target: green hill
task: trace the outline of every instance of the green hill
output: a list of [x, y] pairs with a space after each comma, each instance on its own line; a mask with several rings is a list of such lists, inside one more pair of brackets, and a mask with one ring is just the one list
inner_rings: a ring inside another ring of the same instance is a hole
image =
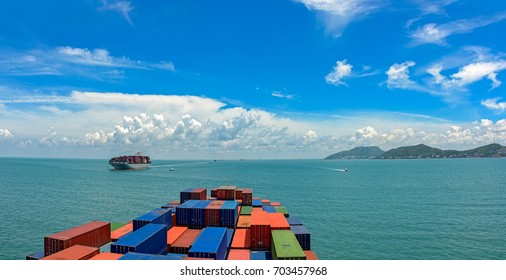
[[370, 147], [357, 147], [351, 150], [332, 154], [324, 159], [405, 159], [428, 158], [455, 158], [506, 157], [506, 147], [495, 143], [476, 148], [462, 151], [452, 150], [443, 150], [422, 144], [411, 146], [401, 147], [392, 149], [385, 152], [376, 146]]
[[420, 145], [412, 146], [402, 147], [389, 150], [383, 154], [376, 157], [376, 159], [401, 159], [424, 158], [465, 158], [470, 157], [474, 158], [485, 157], [506, 157], [506, 147], [502, 146], [499, 144], [491, 144], [473, 149], [461, 151], [453, 150], [443, 150], [426, 146], [428, 145], [418, 144]]
[[324, 159], [368, 159], [376, 157], [384, 153], [384, 151], [380, 149], [380, 148], [376, 146], [371, 146], [373, 147], [358, 147], [351, 149], [353, 150], [344, 151], [330, 155]]

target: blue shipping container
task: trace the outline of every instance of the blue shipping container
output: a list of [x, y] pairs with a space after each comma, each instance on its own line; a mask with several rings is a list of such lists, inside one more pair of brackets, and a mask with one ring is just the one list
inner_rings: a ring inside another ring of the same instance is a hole
[[196, 200], [199, 202], [194, 205], [194, 206], [191, 212], [192, 212], [191, 221], [189, 225], [188, 226], [193, 229], [201, 229], [205, 227], [205, 208], [212, 202], [209, 200]]
[[196, 200], [189, 200], [175, 208], [177, 212], [176, 219], [176, 224], [180, 226], [188, 226], [191, 224], [192, 216], [193, 209], [195, 205], [202, 201]]
[[233, 229], [227, 229], [227, 248], [230, 248], [234, 233], [235, 230]]
[[186, 255], [184, 254], [176, 254], [170, 253], [166, 255], [149, 254], [128, 252], [117, 260], [183, 260]]
[[255, 207], [262, 207], [263, 205], [262, 206], [262, 201], [260, 200], [253, 200], [252, 202], [252, 206]]
[[200, 235], [194, 242], [188, 253], [188, 257], [207, 258], [212, 258], [216, 260], [225, 260], [227, 252], [227, 233], [226, 228], [220, 227], [208, 227], [203, 229]]
[[274, 207], [275, 206], [263, 206], [263, 210], [266, 212], [271, 213], [276, 213], [276, 211]]
[[26, 260], [39, 260], [44, 257], [45, 257], [44, 252], [45, 251], [40, 251], [35, 253], [34, 253], [26, 256]]
[[290, 226], [295, 225], [303, 225], [303, 224], [300, 220], [299, 218], [293, 217], [287, 217], [286, 219], [288, 222]]
[[269, 251], [251, 251], [250, 254], [250, 260], [273, 260], [272, 255], [273, 254]]
[[112, 253], [126, 254], [127, 252], [131, 252], [151, 254], [167, 254], [167, 226], [159, 224], [147, 224], [136, 231], [128, 234], [111, 244], [110, 249]]
[[188, 188], [180, 192], [180, 204], [182, 204], [187, 201], [190, 200], [190, 194], [192, 190], [193, 192], [194, 188]]
[[304, 225], [295, 225], [290, 227], [303, 250], [311, 250], [310, 241], [310, 233]]
[[133, 231], [135, 231], [146, 225], [151, 223], [156, 224], [162, 224], [166, 225], [169, 230], [172, 226], [172, 210], [170, 209], [164, 209], [160, 208], [154, 210], [139, 217], [133, 220]]
[[239, 216], [238, 209], [239, 204], [235, 201], [225, 201], [221, 208], [220, 209], [220, 226], [223, 227], [231, 228], [235, 228], [238, 217]]

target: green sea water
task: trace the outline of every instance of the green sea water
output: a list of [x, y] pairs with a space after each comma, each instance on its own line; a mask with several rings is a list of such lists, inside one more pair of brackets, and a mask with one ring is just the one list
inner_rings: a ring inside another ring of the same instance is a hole
[[506, 159], [372, 160], [270, 160], [248, 161], [154, 161], [151, 169], [136, 171], [113, 171], [105, 160], [0, 158], [0, 260], [24, 259], [27, 254], [43, 250], [44, 236], [94, 220], [126, 222], [179, 197], [179, 191], [189, 187], [216, 188], [224, 184], [253, 189], [253, 196], [281, 202], [293, 217], [298, 217], [311, 233], [311, 246], [321, 260], [398, 260], [402, 259], [421, 260], [506, 259]]

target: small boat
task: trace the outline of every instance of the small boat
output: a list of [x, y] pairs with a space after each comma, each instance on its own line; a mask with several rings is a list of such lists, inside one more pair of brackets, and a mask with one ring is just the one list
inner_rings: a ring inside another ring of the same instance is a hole
[[144, 156], [139, 152], [134, 155], [126, 156], [120, 156], [112, 158], [109, 160], [109, 164], [114, 167], [115, 170], [145, 169], [149, 167], [151, 164], [151, 160], [149, 156]]
[[349, 171], [346, 167], [344, 170], [344, 172], [348, 172]]
[[170, 168], [169, 171], [175, 171], [175, 168]]

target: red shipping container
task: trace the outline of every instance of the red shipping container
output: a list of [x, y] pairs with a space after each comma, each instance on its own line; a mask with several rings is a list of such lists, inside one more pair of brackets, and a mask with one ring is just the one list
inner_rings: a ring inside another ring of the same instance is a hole
[[271, 234], [270, 223], [266, 212], [262, 211], [256, 212], [251, 212], [251, 226], [250, 230], [251, 240], [251, 250], [258, 251], [266, 251], [270, 250], [271, 240]]
[[108, 252], [102, 252], [97, 255], [96, 255], [89, 259], [90, 260], [116, 260], [123, 256], [123, 254], [112, 253]]
[[244, 249], [231, 249], [229, 252], [227, 259], [228, 260], [250, 260], [250, 250]]
[[250, 229], [236, 229], [234, 235], [230, 248], [235, 249], [249, 249], [251, 246], [251, 242]]
[[75, 245], [70, 247], [40, 259], [43, 260], [87, 260], [96, 255], [100, 254], [99, 248], [81, 245]]
[[123, 226], [111, 232], [110, 237], [111, 235], [111, 241], [116, 241], [124, 235], [133, 231], [133, 223], [131, 220], [130, 222]]
[[289, 230], [291, 229], [290, 226], [283, 213], [267, 213], [268, 218], [270, 223], [271, 230]]
[[236, 193], [235, 195], [236, 187], [234, 186], [222, 186], [217, 189], [217, 199], [224, 200], [235, 200], [235, 199]]
[[245, 206], [252, 206], [253, 197], [252, 196], [252, 190], [250, 189], [243, 189], [242, 198], [242, 205]]
[[199, 188], [192, 190], [190, 193], [190, 199], [193, 200], [206, 200], [207, 198], [207, 189], [205, 188]]
[[178, 238], [171, 244], [170, 248], [170, 252], [173, 253], [183, 254], [187, 254], [193, 243], [200, 234], [202, 230], [196, 229], [188, 229]]
[[243, 189], [241, 189], [237, 188], [235, 192], [235, 199], [242, 199], [242, 197]]
[[220, 210], [222, 207], [224, 203], [224, 201], [212, 201], [206, 207], [204, 211], [205, 225], [208, 226], [220, 226]]
[[71, 247], [75, 245], [81, 245], [95, 247], [100, 247], [110, 242], [111, 240], [111, 226], [110, 222], [95, 221], [82, 225], [48, 236], [44, 237], [44, 253], [46, 257], [60, 251]]

